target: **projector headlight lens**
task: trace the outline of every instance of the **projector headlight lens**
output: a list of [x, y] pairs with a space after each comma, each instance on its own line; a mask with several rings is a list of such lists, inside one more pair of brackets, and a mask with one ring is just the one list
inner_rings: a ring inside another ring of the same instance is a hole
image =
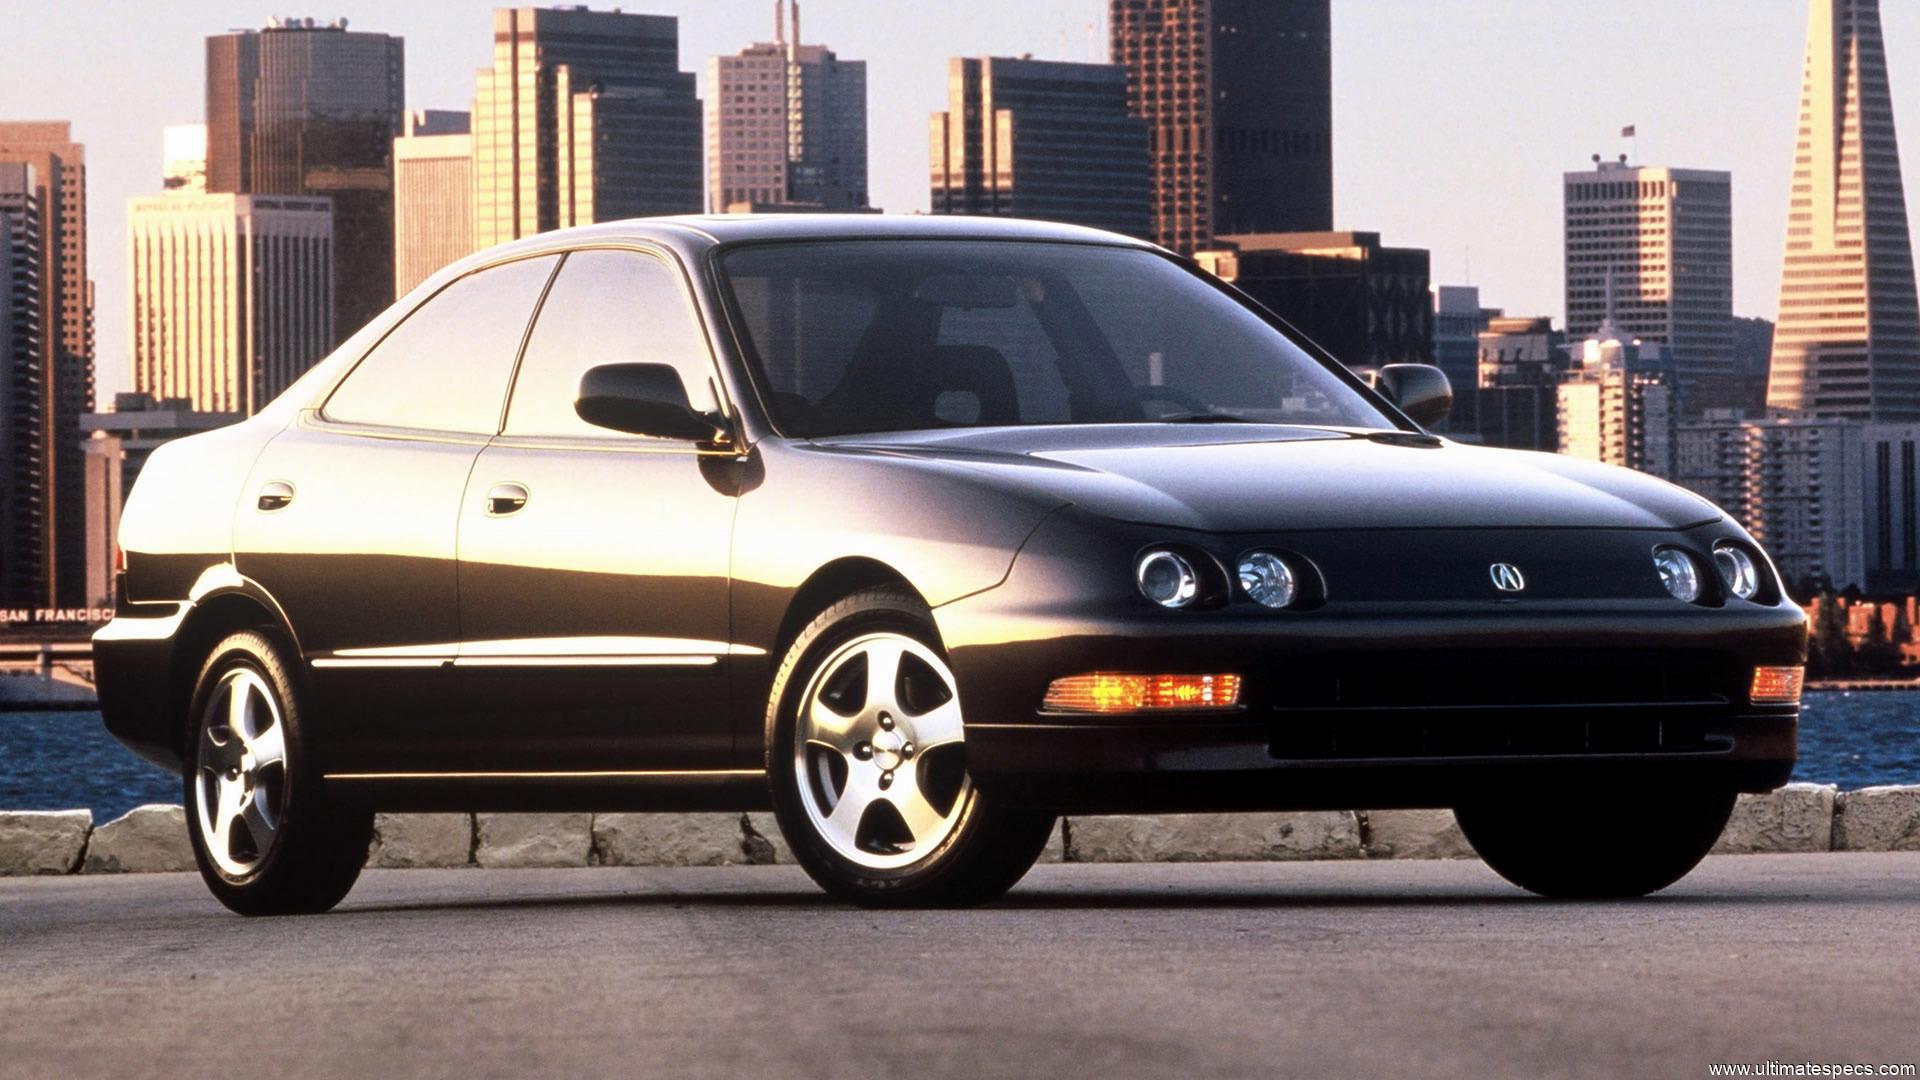
[[1730, 544], [1721, 544], [1714, 549], [1714, 561], [1720, 577], [1728, 593], [1743, 600], [1752, 600], [1759, 590], [1759, 572], [1755, 561], [1747, 551], [1740, 547]]
[[1194, 601], [1199, 591], [1199, 580], [1195, 569], [1187, 559], [1169, 550], [1157, 549], [1143, 553], [1136, 565], [1136, 581], [1143, 595], [1161, 606], [1176, 609], [1185, 607]]
[[1655, 550], [1653, 557], [1654, 564], [1663, 585], [1674, 598], [1686, 602], [1694, 602], [1700, 597], [1700, 578], [1698, 569], [1692, 557], [1678, 548], [1664, 547]]
[[1239, 584], [1248, 597], [1267, 608], [1280, 609], [1289, 606], [1298, 595], [1296, 574], [1284, 559], [1270, 552], [1257, 551], [1247, 554], [1239, 561], [1237, 572]]

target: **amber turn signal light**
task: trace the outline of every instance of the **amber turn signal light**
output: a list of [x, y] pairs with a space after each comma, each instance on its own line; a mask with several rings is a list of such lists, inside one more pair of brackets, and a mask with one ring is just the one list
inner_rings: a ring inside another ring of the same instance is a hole
[[1090, 713], [1120, 713], [1166, 710], [1226, 709], [1238, 706], [1242, 681], [1238, 674], [1158, 675], [1094, 673], [1057, 679], [1050, 684], [1042, 706], [1045, 710]]
[[1798, 704], [1801, 698], [1804, 668], [1796, 666], [1765, 666], [1755, 668], [1750, 689], [1750, 699], [1753, 704]]

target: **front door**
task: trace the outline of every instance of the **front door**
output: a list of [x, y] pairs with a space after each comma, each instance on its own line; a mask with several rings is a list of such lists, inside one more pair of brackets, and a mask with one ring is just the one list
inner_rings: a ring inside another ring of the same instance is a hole
[[480, 453], [460, 507], [458, 547], [462, 644], [453, 672], [481, 752], [523, 772], [643, 772], [724, 768], [730, 763], [728, 578], [736, 464], [731, 455], [686, 442], [617, 433], [587, 425], [572, 409], [582, 373], [595, 365], [626, 362], [671, 363], [680, 369], [690, 402], [703, 411], [717, 409], [712, 358], [679, 269], [667, 256], [629, 249], [594, 249], [568, 254], [535, 320], [514, 385], [502, 434]]

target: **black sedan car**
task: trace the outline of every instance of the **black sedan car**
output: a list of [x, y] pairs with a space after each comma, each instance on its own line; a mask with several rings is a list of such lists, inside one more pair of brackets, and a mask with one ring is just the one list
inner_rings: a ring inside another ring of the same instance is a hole
[[1562, 457], [1464, 446], [1426, 433], [1451, 400], [1438, 370], [1402, 364], [1363, 381], [1232, 288], [1152, 245], [1080, 228], [977, 219], [807, 216], [644, 220], [552, 233], [481, 253], [425, 282], [247, 422], [165, 445], [146, 467], [124, 511], [118, 613], [94, 640], [105, 722], [126, 745], [181, 775], [199, 867], [219, 900], [247, 914], [325, 910], [347, 893], [365, 860], [374, 810], [773, 809], [799, 861], [832, 894], [870, 905], [969, 903], [1000, 895], [1030, 868], [1059, 813], [1451, 806], [1476, 850], [1510, 880], [1545, 895], [1640, 895], [1677, 881], [1709, 850], [1737, 794], [1783, 784], [1793, 763], [1805, 624], [1754, 540], [1708, 501], [1646, 475]]

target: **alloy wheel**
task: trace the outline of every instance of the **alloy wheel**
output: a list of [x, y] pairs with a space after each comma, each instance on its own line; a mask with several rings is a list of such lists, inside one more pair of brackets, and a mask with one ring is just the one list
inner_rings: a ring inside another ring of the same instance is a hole
[[280, 705], [269, 682], [250, 667], [235, 667], [224, 675], [209, 698], [201, 724], [197, 760], [196, 824], [208, 855], [223, 873], [239, 879], [253, 872], [269, 852], [283, 820], [287, 786], [287, 747]]
[[893, 869], [912, 865], [935, 850], [953, 834], [971, 790], [964, 764], [964, 727], [954, 679], [944, 660], [918, 640], [898, 632], [865, 633], [841, 645], [819, 665], [800, 700], [793, 761], [802, 803], [815, 832], [840, 856], [866, 869]]

